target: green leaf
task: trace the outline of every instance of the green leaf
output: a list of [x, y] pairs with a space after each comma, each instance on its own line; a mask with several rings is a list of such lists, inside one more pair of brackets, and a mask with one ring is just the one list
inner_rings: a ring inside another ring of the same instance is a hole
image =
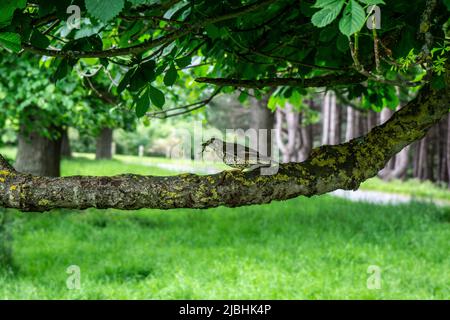
[[10, 50], [16, 53], [20, 51], [21, 49], [21, 42], [20, 35], [16, 33], [8, 32], [1, 32], [0, 35], [0, 46], [1, 46]]
[[136, 103], [136, 109], [135, 111], [138, 118], [139, 116], [139, 118], [144, 116], [148, 110], [150, 106], [150, 103], [148, 90], [146, 90], [139, 98]]
[[444, 4], [446, 5], [448, 10], [450, 11], [450, 0], [444, 0]]
[[243, 103], [247, 100], [248, 96], [248, 93], [244, 91], [242, 92], [241, 92], [238, 99], [239, 99], [239, 102]]
[[321, 28], [333, 22], [337, 17], [341, 11], [345, 1], [343, 0], [328, 0], [327, 5], [313, 15], [311, 20], [314, 26]]
[[354, 0], [350, 0], [345, 9], [344, 14], [339, 23], [339, 28], [342, 34], [349, 36], [361, 30], [364, 25], [366, 16], [363, 7]]
[[130, 91], [135, 92], [140, 90], [150, 82], [154, 81], [156, 77], [155, 70], [156, 63], [152, 60], [146, 62], [141, 64], [137, 69], [132, 76], [130, 80], [130, 84], [129, 89]]
[[373, 5], [384, 4], [386, 3], [382, 0], [358, 0], [361, 2], [368, 5]]
[[220, 29], [213, 24], [209, 24], [205, 26], [205, 28], [207, 35], [212, 39], [216, 39], [221, 37]]
[[2, 0], [0, 14], [0, 25], [7, 24], [10, 22], [16, 9], [21, 9], [25, 7], [27, 2], [26, 0]]
[[62, 79], [69, 73], [70, 69], [68, 59], [62, 59], [58, 65], [58, 66], [55, 72], [51, 77], [51, 79], [53, 82], [57, 82], [57, 81]]
[[156, 75], [155, 71], [156, 63], [154, 60], [150, 60], [144, 63], [139, 66], [139, 71], [142, 72], [144, 78], [149, 82], [155, 81]]
[[107, 0], [109, 1], [101, 0], [85, 0], [85, 5], [87, 10], [89, 14], [103, 22], [107, 22], [117, 16], [122, 10], [124, 6], [124, 0]]
[[349, 42], [347, 37], [340, 33], [339, 34], [336, 41], [336, 47], [339, 51], [343, 53], [347, 53], [349, 50]]
[[138, 69], [131, 77], [129, 85], [128, 90], [132, 92], [136, 92], [140, 91], [143, 87], [147, 85], [149, 81], [148, 81], [144, 71], [142, 69]]
[[188, 66], [191, 62], [191, 57], [189, 56], [185, 56], [187, 57], [180, 58], [175, 60], [175, 62], [180, 69], [182, 69]]
[[431, 83], [431, 87], [436, 90], [444, 89], [446, 86], [445, 79], [443, 75], [439, 76], [437, 76], [433, 77]]
[[33, 30], [30, 40], [31, 44], [37, 47], [42, 49], [46, 49], [49, 45], [50, 44], [50, 40], [42, 33], [38, 30], [37, 29]]
[[151, 4], [156, 1], [146, 0], [127, 0], [133, 5], [149, 4]]
[[124, 90], [130, 83], [131, 78], [135, 72], [137, 70], [134, 68], [130, 69], [129, 69], [125, 75], [122, 78], [119, 84], [118, 83], [117, 91], [119, 94], [124, 91]]
[[315, 4], [314, 3], [313, 8], [323, 8], [333, 6], [335, 5], [336, 0], [317, 0]]
[[178, 74], [176, 69], [173, 63], [170, 66], [169, 70], [166, 73], [164, 79], [164, 84], [167, 86], [172, 86], [175, 82], [178, 76]]
[[162, 91], [152, 86], [150, 86], [149, 89], [149, 94], [151, 101], [156, 107], [160, 109], [164, 106], [165, 102], [165, 97]]

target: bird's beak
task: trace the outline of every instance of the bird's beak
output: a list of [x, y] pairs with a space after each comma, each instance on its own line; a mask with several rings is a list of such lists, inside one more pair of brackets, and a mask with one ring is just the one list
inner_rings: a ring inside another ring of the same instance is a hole
[[202, 155], [204, 153], [205, 149], [208, 145], [208, 143], [206, 142], [202, 144]]

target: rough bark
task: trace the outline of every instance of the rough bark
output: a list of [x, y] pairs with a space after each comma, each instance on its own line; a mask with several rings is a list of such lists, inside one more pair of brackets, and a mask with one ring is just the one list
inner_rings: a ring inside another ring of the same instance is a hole
[[51, 139], [42, 136], [37, 132], [28, 130], [24, 125], [22, 125], [18, 136], [18, 149], [16, 157], [15, 167], [18, 171], [35, 175], [43, 176], [60, 177], [61, 144], [61, 138]]
[[97, 138], [96, 145], [96, 159], [99, 160], [104, 159], [108, 160], [112, 159], [112, 153], [113, 133], [113, 129], [109, 128], [103, 128]]
[[375, 128], [366, 135], [337, 146], [322, 146], [313, 150], [306, 162], [281, 164], [277, 173], [270, 175], [260, 175], [258, 170], [248, 172], [234, 171], [226, 171], [212, 175], [183, 174], [169, 177], [122, 175], [110, 177], [99, 177], [79, 176], [59, 178], [45, 177], [37, 177], [17, 172], [0, 156], [0, 206], [24, 210], [44, 211], [56, 208], [83, 209], [90, 207], [128, 209], [151, 208], [169, 209], [174, 208], [208, 208], [222, 205], [232, 207], [245, 205], [266, 203], [276, 200], [284, 200], [302, 195], [309, 196], [322, 194], [338, 189], [357, 189], [362, 181], [374, 176], [382, 169], [390, 158], [411, 143], [422, 138], [430, 128], [449, 112], [450, 98], [447, 90], [433, 91], [427, 87], [421, 90], [417, 97], [396, 113], [386, 123]]

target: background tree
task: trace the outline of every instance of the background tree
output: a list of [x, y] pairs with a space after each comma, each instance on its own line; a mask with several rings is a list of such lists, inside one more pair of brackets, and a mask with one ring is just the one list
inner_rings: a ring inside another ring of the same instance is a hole
[[5, 97], [1, 103], [2, 107], [0, 113], [1, 117], [14, 120], [18, 133], [18, 149], [15, 166], [17, 170], [38, 175], [55, 176], [60, 176], [60, 162], [62, 135], [68, 125], [74, 125], [71, 121], [77, 105], [81, 100], [81, 93], [77, 87], [76, 78], [69, 78], [56, 84], [50, 80], [53, 74], [50, 70], [44, 67], [40, 69], [36, 62], [36, 58], [29, 55], [18, 57], [1, 55], [0, 72], [9, 77], [2, 77], [0, 83], [0, 89]]
[[[287, 0], [241, 1], [172, 1], [148, 4], [144, 1], [117, 0], [106, 2], [79, 0], [54, 3], [45, 1], [7, 3], [2, 5], [0, 39], [3, 46], [12, 51], [23, 51], [54, 58], [56, 80], [69, 76], [69, 71], [87, 59], [96, 58], [101, 65], [112, 64], [124, 65], [126, 69], [116, 89], [117, 94], [130, 94], [137, 116], [159, 113], [177, 115], [201, 109], [221, 91], [228, 92], [236, 88], [258, 90], [281, 87], [274, 95], [289, 98], [295, 91], [304, 96], [305, 88], [324, 88], [335, 91], [339, 90], [350, 101], [360, 96], [363, 105], [380, 110], [386, 106], [399, 104], [394, 86], [418, 88], [417, 95], [387, 121], [365, 135], [343, 144], [315, 148], [306, 162], [282, 164], [277, 174], [263, 177], [255, 172], [225, 172], [211, 176], [178, 176], [166, 178], [124, 176], [108, 178], [75, 177], [51, 180], [43, 177], [36, 179], [16, 172], [2, 160], [5, 183], [0, 185], [0, 204], [25, 210], [44, 210], [59, 207], [84, 208], [91, 206], [124, 208], [153, 207], [163, 208], [186, 207], [202, 208], [223, 205], [233, 206], [281, 200], [301, 195], [321, 194], [338, 188], [355, 190], [362, 181], [375, 175], [397, 152], [422, 137], [448, 113], [449, 99], [448, 52], [447, 33], [449, 4], [433, 0], [421, 1], [412, 11], [407, 0], [383, 6], [383, 29], [366, 31], [365, 24], [372, 4], [384, 5], [382, 0], [291, 1]], [[176, 84], [179, 71], [190, 69], [200, 90], [212, 94], [198, 103], [166, 108], [166, 96], [161, 89]], [[65, 10], [69, 4], [79, 5], [86, 22], [79, 31], [67, 25]], [[19, 186], [20, 191], [9, 190], [12, 184]], [[206, 85], [217, 86], [208, 90]]]

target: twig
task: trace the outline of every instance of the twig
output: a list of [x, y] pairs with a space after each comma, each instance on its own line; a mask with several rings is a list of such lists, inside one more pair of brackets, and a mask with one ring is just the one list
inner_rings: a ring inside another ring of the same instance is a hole
[[[220, 92], [222, 88], [223, 87], [219, 87], [207, 98], [201, 101], [187, 105], [164, 110], [147, 113], [147, 117], [152, 118], [156, 118], [163, 119], [176, 116], [182, 115], [193, 111], [204, 107], [212, 101]], [[183, 108], [184, 110], [179, 112], [168, 114], [168, 112], [180, 110], [182, 110]]]

